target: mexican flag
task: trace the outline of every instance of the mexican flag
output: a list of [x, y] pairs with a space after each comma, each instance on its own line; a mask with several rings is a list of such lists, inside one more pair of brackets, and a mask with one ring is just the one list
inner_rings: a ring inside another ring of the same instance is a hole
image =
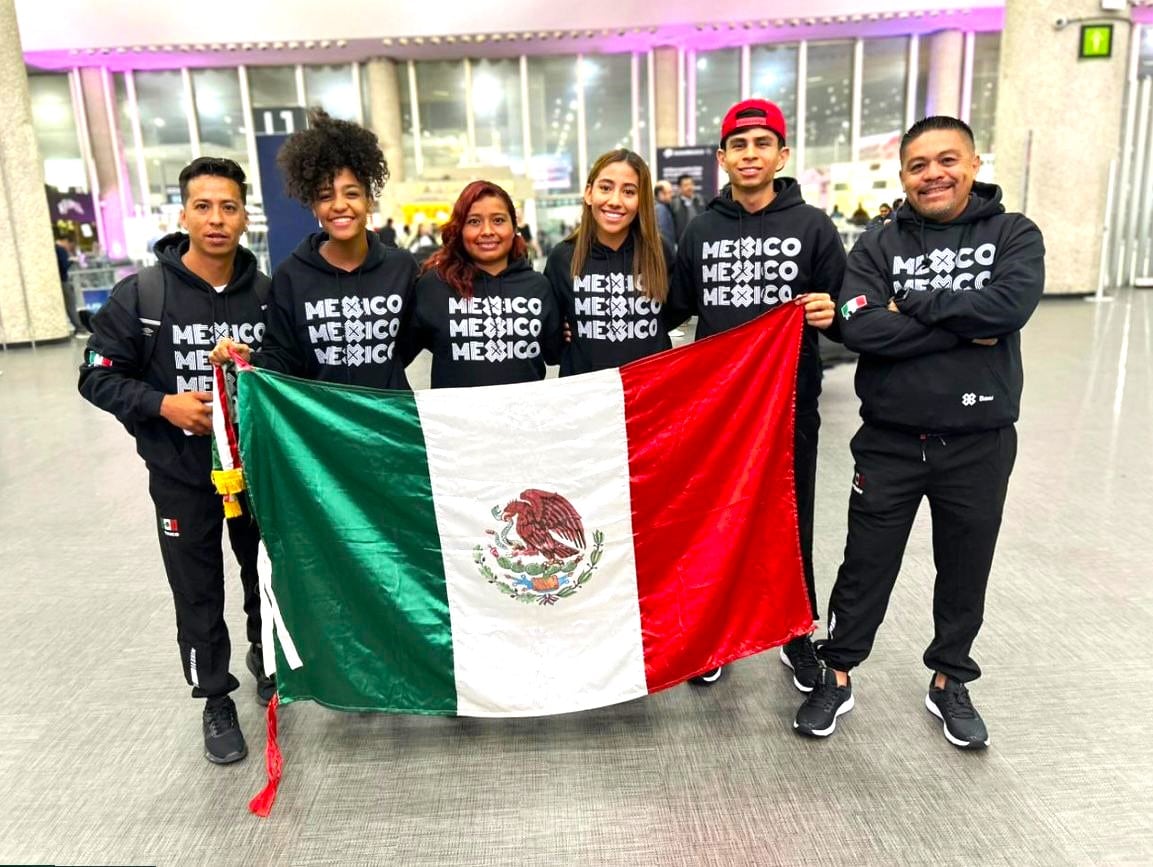
[[799, 547], [793, 468], [794, 393], [803, 319], [801, 307], [788, 305], [738, 329], [613, 370], [529, 384], [402, 393], [318, 383], [253, 369], [241, 373], [239, 387], [240, 449], [252, 503], [273, 565], [271, 584], [265, 586], [266, 623], [274, 627], [279, 701], [312, 700], [337, 709], [494, 717], [557, 714], [628, 701], [784, 642], [812, 628]]

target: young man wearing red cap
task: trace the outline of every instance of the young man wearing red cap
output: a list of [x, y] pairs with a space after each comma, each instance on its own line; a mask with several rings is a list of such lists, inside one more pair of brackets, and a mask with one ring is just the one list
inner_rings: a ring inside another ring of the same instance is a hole
[[1015, 428], [1023, 382], [1019, 333], [1043, 294], [1045, 249], [1039, 229], [1024, 215], [1004, 212], [999, 187], [974, 181], [980, 163], [969, 126], [956, 118], [937, 116], [919, 120], [901, 139], [901, 177], [907, 200], [883, 227], [860, 237], [849, 258], [838, 315], [846, 345], [860, 354], [855, 378], [863, 423], [850, 444], [855, 462], [845, 554], [828, 605], [828, 638], [818, 650], [823, 666], [819, 683], [796, 714], [796, 732], [821, 738], [834, 732], [838, 717], [855, 706], [849, 672], [868, 657], [896, 580], [911, 527], [923, 496], [931, 506], [936, 574], [933, 605], [934, 636], [922, 659], [933, 673], [924, 705], [942, 723], [945, 739], [961, 749], [983, 749], [990, 742], [986, 726], [972, 704], [966, 685], [982, 673], [970, 653], [982, 622], [986, 589], [1017, 444]]
[[[838, 232], [825, 212], [804, 203], [796, 179], [776, 176], [787, 164], [786, 123], [778, 106], [766, 100], [749, 99], [732, 106], [724, 117], [716, 160], [731, 182], [687, 228], [680, 241], [668, 302], [671, 320], [697, 314], [697, 339], [741, 325], [784, 303], [804, 305], [806, 321], [797, 384], [795, 443], [796, 492], [804, 568], [814, 620], [817, 616], [812, 558], [813, 522], [821, 374], [818, 331], [839, 340], [833, 298], [841, 287], [846, 257]], [[793, 671], [794, 686], [806, 694], [816, 685], [820, 671], [810, 636], [802, 636], [781, 647], [780, 659]], [[718, 682], [724, 669], [718, 668], [691, 681], [701, 686]]]

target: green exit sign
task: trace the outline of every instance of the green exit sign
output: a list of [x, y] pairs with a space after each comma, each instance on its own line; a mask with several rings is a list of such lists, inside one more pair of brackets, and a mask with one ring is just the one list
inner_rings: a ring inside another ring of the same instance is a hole
[[1113, 30], [1113, 24], [1092, 24], [1081, 26], [1080, 53], [1079, 58], [1111, 58]]

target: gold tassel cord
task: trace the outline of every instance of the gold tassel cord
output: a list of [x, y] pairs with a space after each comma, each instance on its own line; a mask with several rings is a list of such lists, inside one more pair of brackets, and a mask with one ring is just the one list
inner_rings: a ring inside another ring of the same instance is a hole
[[212, 479], [217, 492], [222, 495], [233, 495], [245, 490], [246, 486], [242, 468], [236, 468], [228, 470], [213, 470]]

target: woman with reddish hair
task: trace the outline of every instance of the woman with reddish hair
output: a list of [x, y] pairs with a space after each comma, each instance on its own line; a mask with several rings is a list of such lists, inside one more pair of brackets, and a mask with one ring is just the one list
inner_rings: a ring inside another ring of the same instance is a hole
[[546, 364], [558, 364], [563, 340], [561, 315], [551, 288], [543, 276], [533, 271], [526, 257], [526, 243], [516, 230], [516, 210], [508, 193], [498, 185], [482, 180], [467, 184], [456, 202], [450, 219], [442, 228], [442, 247], [425, 262], [417, 286], [411, 333], [412, 353], [427, 348], [433, 355], [431, 382], [432, 388], [503, 384], [544, 379]]

